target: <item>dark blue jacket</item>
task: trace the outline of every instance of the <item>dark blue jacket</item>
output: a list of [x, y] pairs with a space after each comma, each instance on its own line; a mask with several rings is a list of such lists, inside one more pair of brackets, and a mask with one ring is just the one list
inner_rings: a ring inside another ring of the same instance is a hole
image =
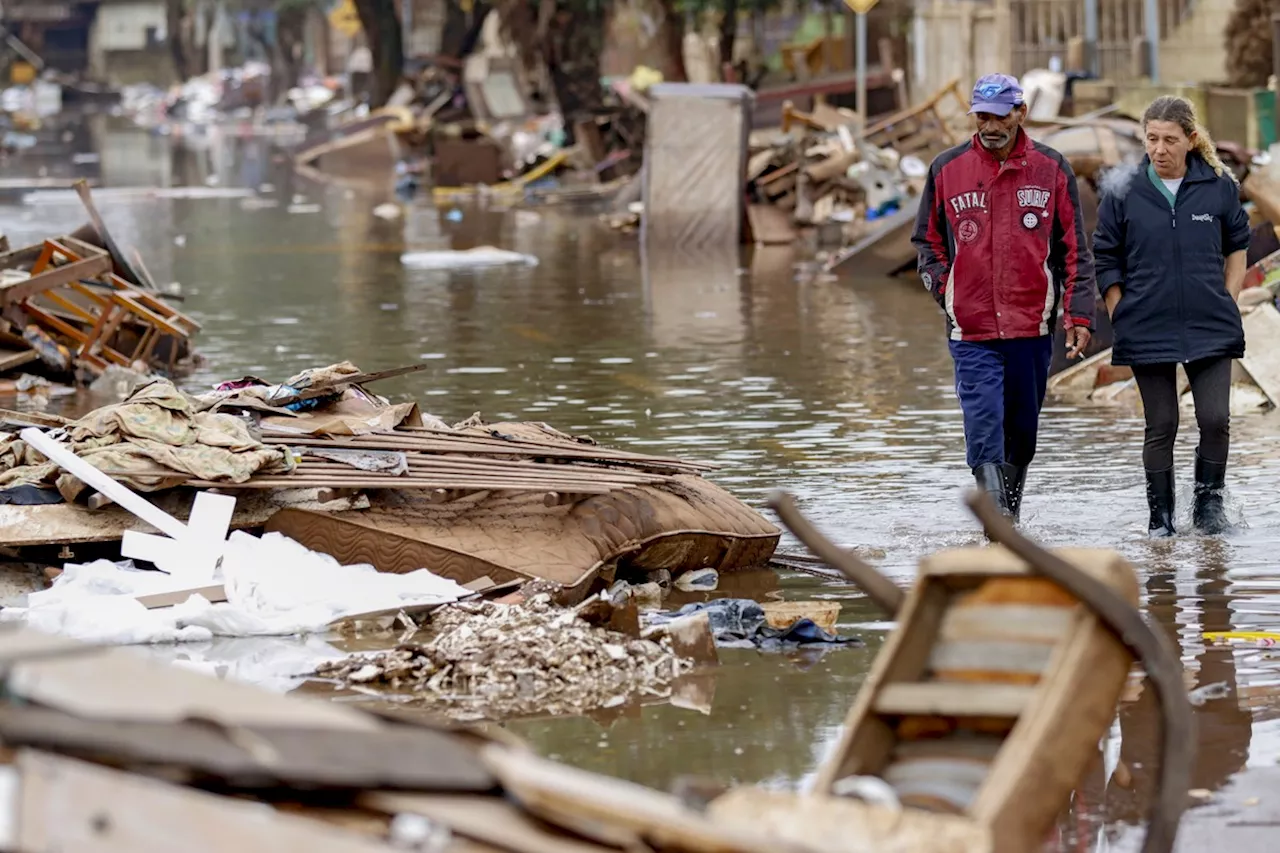
[[1099, 290], [1104, 296], [1111, 286], [1122, 285], [1122, 295], [1112, 318], [1114, 336], [1113, 365], [1184, 363], [1210, 357], [1243, 357], [1245, 343], [1239, 309], [1225, 289], [1225, 256], [1249, 248], [1249, 218], [1240, 205], [1238, 186], [1229, 174], [1218, 175], [1195, 151], [1188, 158], [1188, 170], [1172, 204], [1165, 185], [1157, 185], [1148, 157], [1138, 166], [1104, 175], [1097, 224], [1092, 244]]

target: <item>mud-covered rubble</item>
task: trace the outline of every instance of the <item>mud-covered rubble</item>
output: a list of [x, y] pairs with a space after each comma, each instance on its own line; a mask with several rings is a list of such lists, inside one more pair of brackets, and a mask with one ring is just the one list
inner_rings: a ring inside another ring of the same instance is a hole
[[636, 694], [654, 698], [669, 697], [674, 679], [693, 668], [693, 663], [673, 655], [669, 636], [644, 640], [587, 624], [576, 612], [554, 606], [549, 595], [538, 595], [522, 605], [503, 605], [490, 602], [449, 606], [434, 613], [423, 641], [402, 644], [386, 652], [356, 655], [320, 666], [314, 674], [357, 689], [408, 692], [460, 720], [498, 719], [543, 714], [574, 714], [621, 705]]

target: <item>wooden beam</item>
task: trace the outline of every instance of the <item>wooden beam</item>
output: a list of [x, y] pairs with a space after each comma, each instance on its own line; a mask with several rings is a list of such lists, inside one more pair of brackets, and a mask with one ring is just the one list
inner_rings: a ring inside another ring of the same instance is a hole
[[112, 267], [111, 259], [106, 256], [98, 256], [67, 264], [36, 275], [24, 281], [14, 283], [0, 288], [0, 306], [15, 304], [46, 292], [51, 289], [69, 284], [84, 279], [91, 279], [110, 271]]

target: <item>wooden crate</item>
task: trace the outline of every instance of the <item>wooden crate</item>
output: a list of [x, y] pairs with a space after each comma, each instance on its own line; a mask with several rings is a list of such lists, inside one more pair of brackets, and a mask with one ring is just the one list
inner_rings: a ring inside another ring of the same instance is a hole
[[[1097, 743], [1110, 726], [1132, 659], [1123, 645], [1065, 590], [1038, 576], [1008, 550], [998, 547], [951, 550], [924, 559], [916, 582], [851, 711], [841, 743], [821, 769], [812, 794], [829, 797], [840, 793], [847, 778], [873, 776], [888, 782], [908, 811], [965, 817], [990, 833], [996, 853], [1036, 850], [1097, 750]], [[1103, 582], [1137, 605], [1139, 588], [1134, 570], [1112, 551], [1064, 549], [1058, 556]]]

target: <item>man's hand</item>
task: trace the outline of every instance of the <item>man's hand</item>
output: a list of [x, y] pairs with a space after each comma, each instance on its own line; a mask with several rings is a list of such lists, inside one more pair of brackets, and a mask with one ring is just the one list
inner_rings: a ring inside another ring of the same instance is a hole
[[1089, 329], [1081, 326], [1069, 326], [1066, 330], [1067, 359], [1073, 359], [1082, 356], [1091, 339], [1091, 333]]

